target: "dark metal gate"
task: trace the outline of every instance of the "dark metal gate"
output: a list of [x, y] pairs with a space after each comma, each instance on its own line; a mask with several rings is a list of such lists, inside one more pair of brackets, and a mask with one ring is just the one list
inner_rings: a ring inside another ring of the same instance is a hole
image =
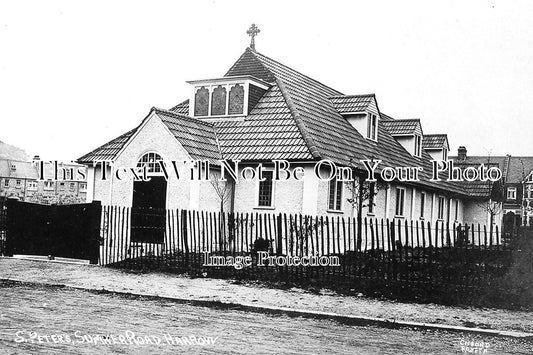
[[101, 205], [99, 201], [88, 204], [64, 205], [40, 205], [12, 200], [8, 200], [6, 204], [6, 229], [5, 254], [11, 256], [15, 254], [34, 255], [41, 255], [57, 257], [63, 257], [90, 260], [91, 263], [98, 263], [100, 240], [100, 229]]

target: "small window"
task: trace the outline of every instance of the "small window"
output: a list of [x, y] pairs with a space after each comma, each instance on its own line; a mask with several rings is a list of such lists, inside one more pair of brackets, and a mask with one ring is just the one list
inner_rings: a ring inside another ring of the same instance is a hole
[[71, 192], [75, 191], [75, 183], [73, 182], [71, 182], [69, 188]]
[[529, 186], [528, 189], [528, 195], [527, 195], [529, 199], [533, 199], [533, 186]]
[[157, 174], [162, 172], [161, 170], [161, 166], [159, 162], [159, 161], [163, 161], [162, 157], [159, 154], [151, 152], [152, 153], [147, 153], [142, 156], [137, 165], [137, 168], [142, 168], [147, 165], [147, 171], [148, 173], [152, 173], [152, 175]]
[[225, 115], [226, 113], [226, 88], [221, 85], [220, 85], [214, 89], [212, 93], [211, 106], [211, 115], [214, 116], [221, 115]]
[[273, 207], [273, 171], [263, 171], [263, 175], [264, 181], [259, 181], [258, 204], [259, 207]]
[[437, 217], [439, 220], [443, 220], [444, 218], [445, 200], [445, 198], [441, 196], [439, 196], [438, 199], [438, 210]]
[[49, 180], [45, 181], [44, 182], [44, 190], [53, 190], [54, 188], [54, 182]]
[[65, 184], [64, 182], [60, 182], [59, 185], [59, 190], [64, 190], [65, 188]]
[[4, 187], [9, 187], [9, 179], [5, 179], [4, 182]]
[[377, 140], [377, 116], [373, 114], [370, 114], [368, 118], [367, 133], [367, 138], [374, 140]]
[[369, 214], [373, 214], [374, 212], [374, 205], [375, 187], [375, 183], [373, 182], [369, 184], [369, 189], [368, 208], [368, 212]]
[[415, 135], [415, 150], [414, 152], [415, 156], [420, 157], [421, 155], [421, 142], [422, 140], [420, 135]]
[[87, 188], [87, 184], [85, 183], [80, 183], [79, 190], [80, 188], [80, 192], [85, 192]]
[[421, 192], [420, 199], [420, 217], [421, 219], [424, 218], [425, 209], [426, 195], [424, 192]]
[[195, 95], [195, 103], [194, 116], [207, 116], [209, 111], [209, 90], [206, 88], [202, 86], [202, 87], [198, 89]]
[[403, 188], [397, 188], [396, 193], [396, 211], [395, 215], [398, 216], [402, 216], [404, 215], [405, 195], [405, 189]]
[[19, 179], [17, 179], [16, 182], [16, 186], [17, 188], [21, 188], [22, 184], [22, 181]]
[[340, 211], [342, 207], [342, 194], [343, 190], [342, 181], [338, 181], [335, 177], [334, 179], [330, 180], [329, 187], [329, 195], [328, 208], [329, 210]]
[[34, 191], [38, 189], [37, 181], [33, 180], [29, 180], [31, 181], [28, 181], [28, 190]]
[[228, 114], [231, 115], [242, 114], [244, 110], [244, 86], [237, 84], [231, 88], [229, 94], [229, 103]]
[[508, 187], [507, 190], [507, 199], [511, 200], [515, 200], [516, 198], [516, 187]]

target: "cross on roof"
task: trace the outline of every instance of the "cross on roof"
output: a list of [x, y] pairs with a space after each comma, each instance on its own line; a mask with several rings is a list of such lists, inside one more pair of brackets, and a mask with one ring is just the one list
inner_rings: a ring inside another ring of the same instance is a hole
[[251, 37], [251, 39], [250, 48], [255, 51], [255, 36], [260, 33], [260, 31], [258, 27], [254, 24], [252, 24], [246, 33]]

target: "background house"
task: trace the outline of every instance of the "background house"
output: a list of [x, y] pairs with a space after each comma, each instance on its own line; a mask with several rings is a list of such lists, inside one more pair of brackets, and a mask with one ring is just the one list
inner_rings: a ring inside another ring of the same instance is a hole
[[[85, 179], [76, 178], [69, 175], [59, 180], [54, 180], [54, 166], [49, 162], [44, 162], [44, 171], [46, 180], [39, 180], [39, 170], [38, 159], [32, 162], [9, 159], [0, 159], [0, 197], [17, 199], [21, 201], [44, 204], [61, 204], [82, 203], [87, 200], [86, 183]], [[85, 170], [85, 167], [78, 164], [65, 164], [61, 163], [59, 167], [66, 170], [75, 169], [81, 169]]]

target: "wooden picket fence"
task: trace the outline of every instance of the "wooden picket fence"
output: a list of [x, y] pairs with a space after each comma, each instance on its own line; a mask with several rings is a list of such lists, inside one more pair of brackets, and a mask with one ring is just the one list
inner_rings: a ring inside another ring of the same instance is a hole
[[[216, 276], [232, 276], [274, 279], [280, 278], [299, 281], [318, 280], [349, 282], [356, 280], [389, 280], [434, 284], [462, 285], [466, 287], [489, 284], [495, 279], [505, 274], [512, 262], [512, 252], [507, 239], [503, 239], [497, 227], [492, 229], [479, 225], [450, 224], [439, 222], [432, 224], [418, 221], [365, 219], [358, 223], [357, 218], [261, 213], [228, 213], [182, 210], [152, 210], [141, 211], [126, 207], [104, 206], [102, 211], [100, 265], [133, 268], [149, 268], [199, 273]], [[299, 267], [262, 267], [254, 266], [238, 270], [232, 267], [203, 267], [204, 252], [225, 257], [248, 256], [255, 258], [258, 250], [263, 250], [274, 256], [338, 256], [341, 266]], [[141, 230], [144, 237], [149, 237], [147, 241], [135, 237], [136, 230]]]

